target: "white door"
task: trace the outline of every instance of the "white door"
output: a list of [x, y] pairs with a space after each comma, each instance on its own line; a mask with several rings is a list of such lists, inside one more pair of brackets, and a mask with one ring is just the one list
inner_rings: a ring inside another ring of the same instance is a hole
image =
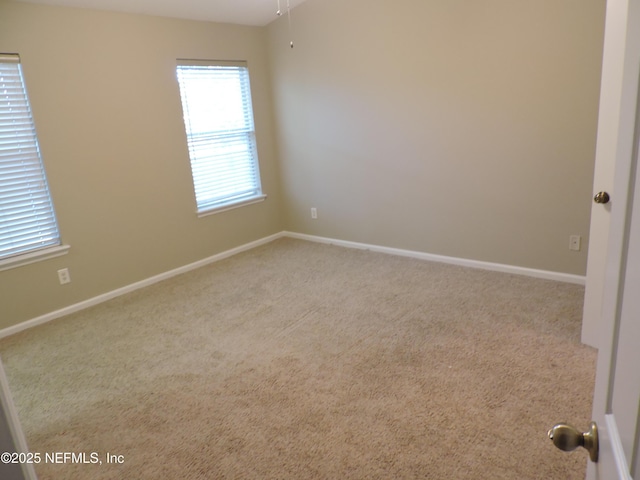
[[[593, 416], [599, 428], [600, 448], [598, 464], [590, 464], [586, 478], [604, 480], [640, 478], [640, 347], [640, 171], [637, 167], [638, 153], [637, 147], [632, 154], [633, 161], [616, 171], [615, 186], [616, 195], [612, 209], [611, 232], [603, 301], [603, 315], [609, 331], [603, 332], [598, 361]], [[626, 186], [621, 184], [626, 179]]]
[[608, 15], [612, 4], [625, 12], [626, 21], [617, 26], [625, 31], [624, 68], [620, 92], [620, 111], [615, 159], [615, 172], [611, 204], [611, 219], [602, 302], [602, 315], [593, 415], [599, 430], [599, 458], [597, 463], [588, 463], [587, 480], [640, 479], [640, 179], [638, 165], [640, 130], [640, 105], [639, 101], [640, 69], [640, 0], [610, 0]]
[[[29, 452], [27, 445], [10, 392], [8, 382], [1, 360], [0, 361], [0, 454], [2, 457], [0, 460], [0, 478], [8, 480], [36, 480], [37, 478], [33, 464], [26, 462], [21, 462], [17, 454]], [[14, 452], [15, 456], [7, 458], [7, 452]]]
[[[608, 0], [606, 7], [606, 17], [597, 137], [593, 190], [592, 194], [602, 191], [612, 192], [621, 108], [623, 79], [625, 63], [625, 49], [628, 14], [628, 0]], [[610, 204], [602, 205], [593, 204], [591, 210], [586, 281], [582, 330], [582, 342], [595, 348], [599, 347], [602, 307], [608, 238], [610, 226]]]

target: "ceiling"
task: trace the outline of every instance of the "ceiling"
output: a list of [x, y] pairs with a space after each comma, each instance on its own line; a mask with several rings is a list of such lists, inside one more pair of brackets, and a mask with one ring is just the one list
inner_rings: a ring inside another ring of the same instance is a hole
[[[13, 0], [28, 3], [34, 3], [50, 5], [55, 5], [142, 14], [198, 20], [259, 26], [264, 26], [277, 18], [278, 0]], [[289, 0], [290, 7], [292, 8], [306, 0]], [[284, 13], [287, 6], [287, 0], [280, 0], [280, 7]]]

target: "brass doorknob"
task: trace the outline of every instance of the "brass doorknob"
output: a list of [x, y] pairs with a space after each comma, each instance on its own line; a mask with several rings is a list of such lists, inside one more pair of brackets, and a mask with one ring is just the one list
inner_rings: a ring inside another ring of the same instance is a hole
[[609, 202], [610, 201], [610, 197], [608, 193], [603, 191], [599, 192], [595, 195], [594, 200], [595, 202], [601, 204], [605, 204]]
[[595, 422], [591, 422], [589, 431], [583, 433], [573, 426], [565, 424], [556, 424], [548, 433], [549, 437], [557, 448], [568, 452], [580, 447], [584, 447], [589, 453], [591, 461], [598, 462], [598, 451], [599, 447], [597, 426]]

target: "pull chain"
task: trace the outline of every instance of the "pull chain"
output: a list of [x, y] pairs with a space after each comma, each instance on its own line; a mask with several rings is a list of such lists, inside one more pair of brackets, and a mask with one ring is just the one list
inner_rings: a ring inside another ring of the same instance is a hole
[[[292, 38], [291, 29], [291, 17], [290, 0], [287, 0], [287, 8], [288, 24], [289, 34], [290, 38]], [[290, 48], [294, 49], [294, 44], [292, 39], [290, 42]]]
[[[289, 34], [290, 38], [292, 37], [291, 30], [291, 15], [290, 0], [287, 0], [286, 5], [287, 9], [288, 25]], [[277, 9], [276, 13], [277, 17], [282, 15], [280, 0], [277, 0]], [[290, 48], [294, 49], [294, 45], [293, 40], [290, 40]]]

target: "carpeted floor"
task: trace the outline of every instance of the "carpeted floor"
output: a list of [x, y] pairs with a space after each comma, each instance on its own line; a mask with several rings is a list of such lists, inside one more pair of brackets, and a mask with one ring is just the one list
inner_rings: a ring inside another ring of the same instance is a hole
[[[40, 479], [583, 479], [587, 457], [584, 451], [565, 453], [555, 449], [545, 434], [552, 425], [563, 420], [585, 428], [590, 420], [596, 352], [579, 341], [584, 287], [287, 239], [280, 240], [0, 341], [0, 351], [31, 452], [85, 452], [89, 462], [94, 451], [102, 463], [42, 463], [35, 466]], [[106, 454], [117, 455], [123, 463], [106, 463]]]

